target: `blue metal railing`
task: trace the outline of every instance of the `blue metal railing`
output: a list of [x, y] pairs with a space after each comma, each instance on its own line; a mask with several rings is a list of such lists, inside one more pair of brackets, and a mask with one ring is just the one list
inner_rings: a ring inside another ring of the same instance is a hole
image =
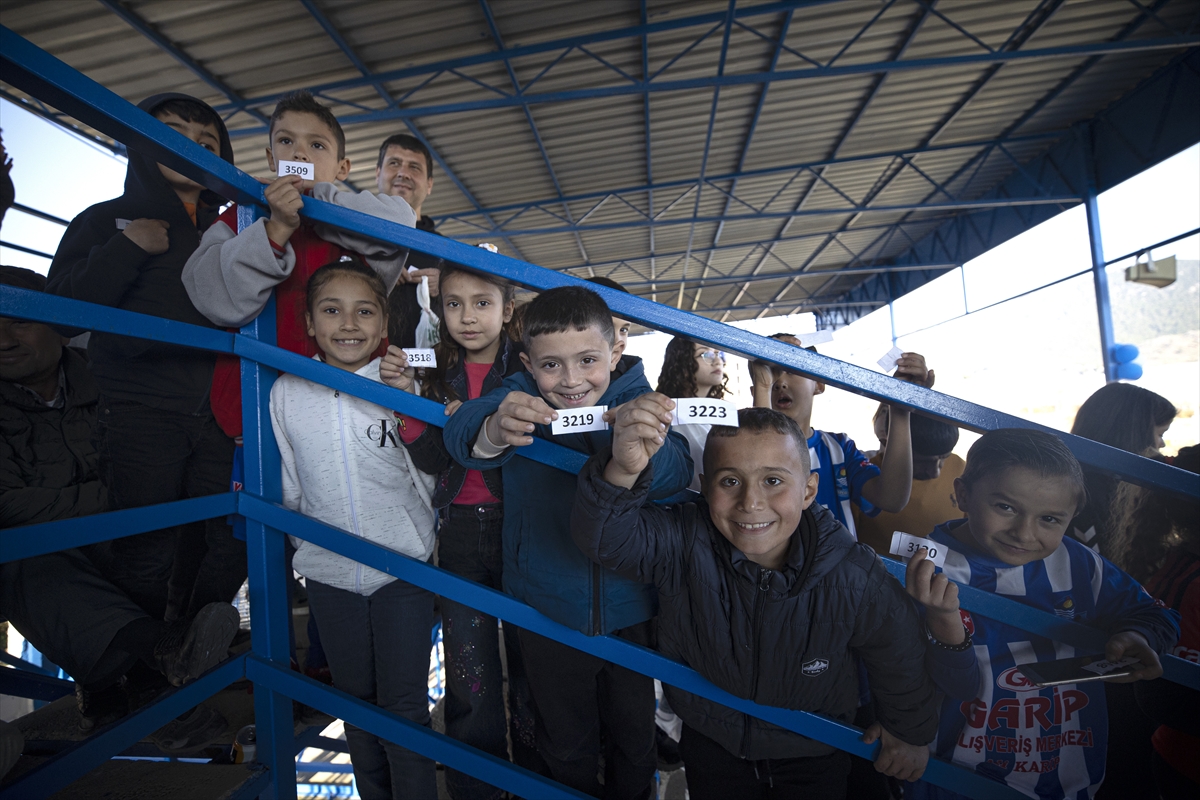
[[[253, 650], [60, 755], [6, 787], [4, 796], [43, 796], [56, 791], [238, 678], [254, 680], [260, 759], [270, 769], [269, 797], [295, 797], [295, 744], [290, 703], [293, 698], [521, 796], [580, 797], [578, 793], [294, 673], [289, 668], [283, 537], [291, 534], [509, 622], [794, 731], [868, 758], [876, 748], [861, 744], [859, 730], [819, 715], [760, 705], [724, 692], [687, 667], [611, 636], [589, 637], [560, 625], [514, 599], [280, 507], [279, 462], [266, 410], [275, 370], [292, 373], [438, 425], [445, 421], [441, 406], [272, 346], [275, 326], [273, 305], [237, 335], [0, 286], [0, 315], [66, 324], [239, 355], [242, 363], [246, 479], [244, 491], [16, 529], [0, 539], [0, 563], [199, 519], [236, 512], [247, 519]], [[265, 205], [260, 184], [8, 30], [0, 27], [0, 78], [240, 202], [244, 223]], [[921, 410], [973, 430], [1039, 425], [641, 299], [590, 284], [620, 317], [819, 377], [834, 386]], [[305, 217], [442, 257], [534, 289], [581, 283], [575, 278], [306, 198]], [[1200, 477], [1074, 436], [1059, 434], [1084, 463], [1101, 466], [1132, 481], [1190, 497], [1200, 497]], [[1024, 629], [1097, 651], [1103, 648], [1103, 633], [997, 596], [962, 588], [963, 607], [993, 617], [1019, 621]], [[925, 779], [980, 799], [1020, 797], [1014, 790], [951, 764], [931, 759]], [[541, 440], [520, 454], [570, 472], [578, 472], [583, 455]], [[1200, 689], [1200, 666], [1166, 657], [1168, 678]]]

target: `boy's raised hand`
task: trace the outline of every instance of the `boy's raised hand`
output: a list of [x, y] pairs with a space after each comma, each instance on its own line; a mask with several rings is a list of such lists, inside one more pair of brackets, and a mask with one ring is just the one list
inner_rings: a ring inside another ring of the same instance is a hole
[[927, 388], [933, 388], [935, 377], [934, 371], [927, 368], [925, 358], [920, 354], [912, 352], [905, 352], [898, 360], [894, 377]]
[[1106, 644], [1105, 657], [1113, 662], [1126, 658], [1136, 658], [1144, 665], [1143, 669], [1127, 675], [1106, 680], [1111, 683], [1129, 683], [1141, 680], [1153, 680], [1163, 675], [1163, 669], [1158, 654], [1151, 648], [1143, 635], [1133, 631], [1123, 631], [1111, 636]]
[[958, 645], [964, 641], [966, 634], [959, 609], [958, 585], [947, 578], [944, 573], [936, 573], [934, 563], [926, 558], [927, 550], [920, 548], [907, 564], [905, 588], [908, 594], [926, 608], [926, 623], [930, 632], [938, 641], [948, 645]]
[[871, 744], [881, 739], [881, 748], [874, 762], [875, 770], [898, 780], [911, 781], [918, 780], [924, 773], [929, 757], [928, 746], [911, 745], [893, 736], [877, 721], [865, 731], [862, 738], [863, 743]]
[[300, 211], [303, 205], [301, 186], [304, 182], [298, 175], [288, 175], [271, 181], [261, 180], [268, 184], [264, 193], [270, 209], [271, 215], [266, 224], [266, 228], [269, 239], [276, 244], [281, 246], [287, 243], [291, 236], [301, 224]]
[[402, 349], [394, 345], [389, 345], [388, 350], [381, 360], [379, 371], [381, 381], [387, 385], [407, 392], [411, 391], [415, 377], [415, 369], [409, 366], [406, 355]]
[[163, 220], [140, 218], [128, 223], [123, 232], [126, 237], [148, 254], [153, 255], [164, 253], [169, 249], [169, 238], [168, 233], [169, 223]]
[[488, 417], [485, 423], [484, 432], [489, 440], [496, 445], [517, 446], [526, 446], [533, 443], [533, 438], [527, 434], [533, 433], [535, 424], [549, 424], [559, 415], [543, 399], [521, 392], [513, 391], [507, 395], [495, 413]]
[[665, 441], [675, 405], [674, 401], [661, 393], [650, 392], [605, 412], [604, 419], [613, 426], [612, 441], [612, 457], [605, 470], [604, 477], [609, 483], [631, 489], [638, 477]]

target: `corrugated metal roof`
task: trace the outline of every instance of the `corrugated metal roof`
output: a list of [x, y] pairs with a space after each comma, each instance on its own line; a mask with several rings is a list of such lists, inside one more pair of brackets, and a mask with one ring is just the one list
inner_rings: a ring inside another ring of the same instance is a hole
[[[263, 121], [276, 95], [299, 88], [330, 87], [320, 93], [342, 119], [396, 108], [422, 110], [412, 121], [466, 190], [435, 168], [435, 189], [424, 208], [449, 236], [469, 237], [517, 215], [488, 237], [507, 252], [547, 267], [610, 275], [642, 294], [725, 319], [788, 312], [830, 299], [864, 280], [860, 272], [832, 280], [826, 271], [882, 263], [897, 256], [955, 211], [913, 207], [982, 197], [1050, 145], [1051, 139], [1022, 140], [980, 159], [985, 144], [929, 151], [899, 161], [890, 152], [1064, 131], [1073, 123], [1089, 119], [1179, 52], [1165, 49], [994, 62], [936, 63], [937, 59], [1125, 41], [1171, 39], [1192, 25], [1200, 3], [1190, 0], [1138, 4], [1127, 0], [909, 0], [776, 3], [650, 0], [644, 21], [668, 27], [644, 35], [600, 35], [642, 25], [642, 7], [635, 1], [454, 0], [397, 3], [344, 0], [217, 0], [183, 3], [160, 0], [0, 0], [0, 22], [132, 102], [165, 89], [191, 93], [229, 112], [238, 166], [252, 173], [265, 173]], [[497, 52], [487, 10], [508, 50], [560, 42], [561, 46], [511, 58], [512, 72], [524, 92], [541, 95], [631, 84], [643, 79], [643, 45], [652, 83], [716, 76], [731, 8], [724, 76], [754, 75], [769, 69], [778, 50], [776, 71], [811, 70], [786, 80], [721, 86], [715, 108], [711, 85], [568, 100], [551, 97], [529, 107], [545, 156], [523, 107], [447, 110], [442, 105], [493, 101], [515, 92], [504, 60], [461, 63]], [[388, 135], [409, 130], [404, 119], [392, 118], [346, 124], [351, 185], [372, 189], [378, 144]], [[859, 65], [934, 59], [918, 69], [852, 71]], [[900, 209], [881, 212], [846, 211], [862, 204]], [[838, 159], [838, 163], [784, 171], [781, 167]], [[348, 55], [331, 36], [321, 17], [348, 45]], [[365, 81], [354, 58], [380, 79]], [[526, 210], [478, 211], [529, 203]], [[248, 111], [229, 107], [250, 97]]]

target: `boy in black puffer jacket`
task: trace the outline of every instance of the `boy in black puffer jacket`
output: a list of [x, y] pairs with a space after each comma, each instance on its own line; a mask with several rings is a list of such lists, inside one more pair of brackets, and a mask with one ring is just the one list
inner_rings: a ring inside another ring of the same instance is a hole
[[[769, 409], [741, 409], [738, 428], [713, 426], [705, 451], [702, 501], [670, 507], [644, 506], [652, 472], [648, 460], [666, 438], [673, 402], [662, 395], [650, 393], [614, 410], [613, 450], [592, 457], [581, 472], [572, 521], [573, 539], [592, 559], [628, 578], [656, 584], [660, 592], [659, 650], [687, 664], [726, 691], [759, 703], [818, 713], [850, 723], [858, 706], [857, 656], [866, 664], [879, 721], [863, 740], [883, 739], [876, 769], [904, 780], [923, 773], [937, 722], [933, 686], [925, 671], [926, 644], [915, 609], [869, 547], [857, 543], [827, 509], [814, 504], [817, 476], [810, 473], [807, 444], [795, 421]], [[673, 687], [665, 687], [672, 706], [685, 723], [680, 746], [692, 798], [758, 797], [768, 787], [802, 789], [806, 798], [844, 798], [850, 759], [846, 753]]]

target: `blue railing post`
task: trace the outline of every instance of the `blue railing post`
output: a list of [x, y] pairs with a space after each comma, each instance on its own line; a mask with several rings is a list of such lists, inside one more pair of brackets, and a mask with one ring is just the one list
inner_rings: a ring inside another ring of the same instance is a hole
[[[289, 608], [284, 533], [251, 519], [246, 519], [252, 646], [255, 655], [279, 664], [285, 669], [290, 667]], [[269, 398], [276, 371], [250, 359], [241, 358], [241, 375], [245, 490], [271, 501], [280, 502], [282, 498], [280, 455], [275, 441], [269, 413]], [[271, 770], [271, 784], [263, 796], [278, 800], [293, 800], [296, 796], [294, 727], [291, 698], [260, 683], [255, 686], [255, 714], [258, 760]], [[276, 341], [275, 301], [273, 296], [260, 315], [241, 329], [243, 335], [271, 345]], [[252, 224], [260, 213], [254, 206], [238, 206], [238, 231]]]

